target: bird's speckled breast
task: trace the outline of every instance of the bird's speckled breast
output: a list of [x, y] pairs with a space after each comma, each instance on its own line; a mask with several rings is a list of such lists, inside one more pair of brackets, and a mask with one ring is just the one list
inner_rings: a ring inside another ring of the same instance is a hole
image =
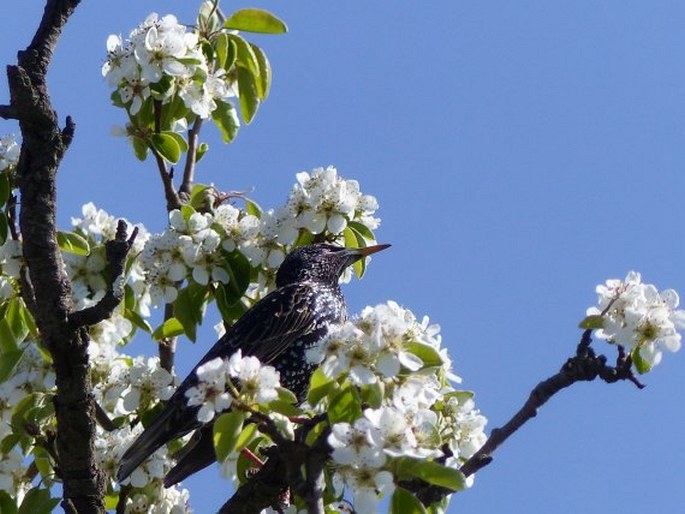
[[317, 365], [309, 362], [306, 356], [306, 351], [314, 346], [326, 335], [331, 324], [339, 324], [347, 319], [347, 310], [344, 298], [338, 286], [333, 287], [319, 283], [312, 283], [311, 287], [314, 293], [312, 297], [312, 308], [315, 313], [316, 321], [312, 330], [293, 343], [280, 357], [273, 365], [280, 374], [282, 386], [287, 388], [293, 392], [301, 403], [305, 400], [310, 378]]

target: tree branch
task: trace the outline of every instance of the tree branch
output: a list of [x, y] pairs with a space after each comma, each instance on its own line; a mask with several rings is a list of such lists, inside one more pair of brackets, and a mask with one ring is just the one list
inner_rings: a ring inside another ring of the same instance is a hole
[[[46, 73], [61, 32], [80, 0], [47, 0], [40, 24], [29, 46], [18, 53], [17, 64], [7, 67], [10, 96], [10, 104], [0, 109], [1, 116], [18, 119], [22, 138], [22, 147], [17, 168], [17, 178], [21, 199], [19, 221], [23, 242], [23, 255], [28, 271], [28, 279], [22, 281], [22, 293], [36, 318], [43, 342], [52, 355], [56, 378], [55, 410], [57, 421], [57, 449], [63, 486], [63, 507], [67, 512], [104, 513], [104, 478], [97, 468], [94, 450], [95, 426], [87, 352], [88, 336], [86, 331], [70, 326], [67, 320], [73, 308], [70, 285], [56, 238], [56, 192], [55, 185], [57, 169], [73, 137], [75, 124], [68, 118], [64, 131], [60, 129], [46, 84]], [[38, 285], [31, 296], [29, 284]]]
[[[176, 337], [167, 337], [158, 341], [158, 351], [160, 359], [160, 366], [171, 374], [172, 372], [174, 364], [176, 343], [177, 339]], [[169, 303], [165, 304], [164, 317], [164, 322], [174, 317], [173, 304]]]
[[0, 105], [0, 118], [7, 119], [18, 119], [18, 114], [14, 108], [10, 105]]
[[597, 356], [590, 346], [591, 340], [591, 330], [585, 330], [577, 349], [575, 356], [567, 360], [558, 373], [541, 382], [533, 389], [524, 405], [503, 427], [493, 430], [487, 442], [462, 466], [461, 470], [467, 477], [492, 462], [492, 453], [514, 433], [528, 421], [537, 415], [538, 409], [544, 405], [551, 397], [570, 385], [580, 381], [592, 381], [599, 377], [607, 383], [612, 383], [622, 380], [629, 380], [640, 388], [645, 387], [637, 379], [632, 372], [630, 359], [625, 357], [624, 350], [620, 346], [616, 367], [607, 366], [605, 355]]
[[193, 186], [194, 180], [196, 161], [196, 152], [200, 129], [203, 121], [198, 115], [188, 135], [188, 148], [184, 170], [183, 180], [178, 193], [185, 199], [189, 199], [191, 191]]
[[109, 281], [107, 291], [101, 300], [95, 305], [79, 311], [71, 313], [68, 318], [71, 326], [76, 328], [93, 325], [111, 317], [112, 313], [119, 305], [124, 295], [124, 280], [126, 260], [138, 232], [137, 226], [133, 231], [131, 236], [127, 240], [127, 225], [123, 220], [119, 220], [114, 240], [107, 241], [105, 245], [107, 259], [109, 266]]
[[[309, 514], [323, 514], [324, 467], [330, 456], [331, 449], [327, 442], [330, 428], [323, 430], [311, 447], [304, 442], [307, 434], [314, 426], [310, 423], [305, 423], [296, 429], [294, 442], [284, 438], [273, 422], [268, 416], [254, 411], [251, 416], [258, 423], [262, 432], [270, 435], [278, 443], [264, 450], [267, 459], [263, 467], [244, 484], [240, 486], [233, 496], [220, 509], [219, 514], [256, 514], [268, 507], [288, 508], [289, 500], [289, 487], [294, 490], [306, 501]], [[311, 421], [322, 419], [318, 416]]]
[[175, 209], [180, 209], [181, 205], [181, 202], [172, 180], [172, 174], [167, 169], [165, 161], [153, 147], [151, 150], [155, 159], [160, 177], [162, 181], [165, 193], [167, 211], [169, 212]]
[[[616, 366], [607, 366], [607, 358], [603, 355], [596, 355], [591, 346], [591, 330], [585, 330], [576, 349], [576, 355], [568, 359], [559, 372], [536, 385], [525, 403], [503, 427], [493, 429], [487, 441], [460, 469], [467, 478], [493, 461], [492, 455], [504, 442], [527, 422], [536, 416], [540, 408], [553, 396], [565, 388], [577, 382], [594, 380], [598, 377], [609, 384], [624, 380], [630, 381], [640, 389], [644, 387], [637, 379], [632, 371], [632, 362], [629, 356], [626, 356], [623, 348], [619, 346]], [[419, 485], [415, 484], [411, 489], [424, 504], [428, 505], [440, 500], [453, 492], [448, 489], [423, 483]]]

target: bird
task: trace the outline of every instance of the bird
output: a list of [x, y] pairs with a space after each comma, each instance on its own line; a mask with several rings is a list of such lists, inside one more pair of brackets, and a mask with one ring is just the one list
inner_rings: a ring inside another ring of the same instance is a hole
[[157, 416], [144, 430], [122, 456], [117, 475], [118, 482], [125, 480], [143, 461], [166, 443], [194, 431], [193, 435], [182, 451], [178, 461], [165, 477], [164, 486], [169, 487], [215, 461], [212, 433], [213, 422], [204, 424], [197, 420], [198, 406], [188, 406], [185, 392], [198, 384], [197, 368], [218, 357], [226, 360], [238, 350], [245, 356], [256, 356], [263, 364], [272, 366], [279, 372], [282, 386], [292, 391], [300, 403], [305, 400], [310, 378], [317, 365], [307, 359], [306, 352], [315, 346], [327, 333], [331, 325], [344, 322], [347, 318], [346, 304], [339, 285], [340, 276], [346, 268], [362, 258], [388, 248], [388, 243], [358, 248], [348, 248], [326, 243], [316, 243], [296, 248], [287, 255], [276, 273], [276, 289], [255, 304], [240, 317], [212, 347], [182, 382]]

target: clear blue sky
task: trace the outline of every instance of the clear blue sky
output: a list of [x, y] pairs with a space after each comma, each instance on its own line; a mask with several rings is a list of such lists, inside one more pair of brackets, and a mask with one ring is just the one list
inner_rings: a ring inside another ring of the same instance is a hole
[[[457, 370], [493, 427], [506, 422], [538, 381], [555, 372], [573, 351], [581, 333], [576, 324], [595, 300], [594, 285], [635, 269], [660, 288], [673, 287], [685, 294], [683, 231], [685, 179], [685, 6], [682, 2], [594, 1], [553, 2], [533, 1], [335, 2], [258, 0], [250, 4], [276, 11], [289, 24], [289, 35], [258, 38], [275, 68], [272, 93], [251, 126], [243, 128], [234, 144], [222, 147], [211, 129], [204, 132], [212, 148], [197, 178], [226, 190], [254, 189], [253, 198], [266, 207], [282, 204], [298, 171], [334, 163], [342, 175], [359, 179], [363, 191], [378, 196], [383, 224], [377, 236], [394, 247], [374, 260], [365, 279], [345, 287], [351, 310], [392, 298], [441, 324]], [[581, 384], [561, 393], [495, 455], [495, 462], [477, 475], [474, 489], [454, 497], [450, 513], [607, 513], [678, 512], [684, 503], [685, 442], [682, 427], [685, 423], [685, 353], [670, 355], [644, 380], [649, 386], [641, 392], [629, 384]], [[126, 33], [152, 10], [191, 22], [199, 1], [84, 2], [68, 25], [50, 73], [51, 92], [61, 117], [71, 113], [77, 124], [76, 138], [59, 174], [59, 217], [64, 227], [87, 201], [159, 231], [165, 223], [164, 203], [153, 163], [139, 164], [122, 140], [109, 137], [110, 126], [123, 122], [123, 114], [109, 105], [109, 90], [100, 75], [108, 33]], [[0, 63], [14, 62], [15, 51], [31, 39], [43, 2], [27, 0], [4, 5], [5, 28], [0, 34]], [[211, 512], [230, 494], [212, 469], [187, 483], [197, 513]], [[194, 349], [183, 343], [181, 372], [187, 370], [212, 341], [210, 332]], [[13, 123], [1, 122], [0, 133], [17, 132]], [[227, 12], [247, 4], [225, 2]], [[0, 102], [8, 97], [3, 80]]]

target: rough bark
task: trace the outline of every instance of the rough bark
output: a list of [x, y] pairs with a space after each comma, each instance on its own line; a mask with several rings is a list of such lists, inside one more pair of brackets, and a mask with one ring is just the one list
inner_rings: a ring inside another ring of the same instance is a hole
[[25, 264], [28, 269], [28, 280], [35, 286], [24, 291], [31, 291], [35, 298], [27, 298], [27, 303], [32, 304], [43, 342], [53, 356], [57, 390], [55, 405], [57, 424], [58, 475], [63, 479], [63, 507], [66, 512], [89, 513], [104, 513], [104, 480], [95, 463], [94, 454], [95, 414], [92, 401], [87, 352], [88, 338], [86, 329], [69, 323], [69, 316], [73, 310], [70, 285], [56, 240], [56, 172], [74, 134], [74, 123], [67, 117], [65, 128], [60, 129], [57, 116], [52, 106], [46, 82], [46, 73], [61, 32], [80, 0], [48, 0], [39, 26], [29, 46], [18, 53], [17, 64], [7, 67], [11, 104], [0, 109], [0, 115], [18, 120], [22, 136], [22, 146], [17, 175], [21, 199], [20, 223]]

